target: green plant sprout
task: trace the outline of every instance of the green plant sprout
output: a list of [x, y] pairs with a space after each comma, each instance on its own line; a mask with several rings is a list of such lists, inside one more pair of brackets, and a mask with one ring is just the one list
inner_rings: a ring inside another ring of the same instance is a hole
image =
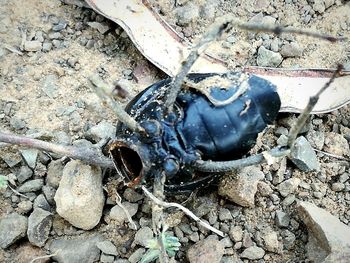
[[174, 257], [176, 253], [181, 245], [177, 237], [173, 236], [171, 236], [165, 232], [160, 233], [160, 239], [162, 243], [162, 245], [160, 245], [158, 241], [159, 241], [158, 237], [152, 239], [148, 241], [148, 243], [146, 247], [148, 248], [147, 252], [145, 253], [140, 262], [141, 263], [149, 263], [154, 261], [161, 256], [161, 247], [165, 247], [164, 248], [166, 252], [169, 257]]
[[6, 176], [0, 175], [0, 189], [4, 189], [7, 188], [8, 184], [8, 178]]

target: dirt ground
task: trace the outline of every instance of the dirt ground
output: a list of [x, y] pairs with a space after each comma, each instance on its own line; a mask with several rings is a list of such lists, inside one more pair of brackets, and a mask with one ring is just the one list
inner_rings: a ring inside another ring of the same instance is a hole
[[[102, 17], [87, 9], [64, 4], [57, 0], [46, 1], [42, 0], [14, 1], [0, 0], [0, 130], [20, 134], [33, 135], [37, 138], [69, 144], [78, 139], [85, 138], [86, 130], [105, 119], [114, 125], [117, 121], [111, 110], [101, 105], [98, 98], [91, 90], [88, 85], [87, 77], [97, 72], [105, 81], [111, 84], [121, 80], [130, 87], [130, 96], [133, 96], [153, 82], [166, 76], [143, 58], [120, 27], [107, 21]], [[202, 0], [188, 1], [158, 1], [152, 0], [152, 4], [170, 25], [187, 39], [194, 42], [217, 17], [230, 12], [245, 21], [249, 21], [260, 14], [274, 19], [281, 25], [312, 29], [316, 31], [342, 36], [350, 37], [350, 4], [342, 1], [325, 1], [327, 7], [323, 10], [312, 1], [251, 0], [247, 1]], [[283, 35], [277, 39], [272, 35], [261, 33], [257, 35], [237, 30], [231, 37], [212, 46], [209, 51], [226, 61], [232, 69], [246, 65], [256, 65], [257, 50], [262, 45], [269, 47], [277, 42], [278, 50], [286, 43], [294, 42], [298, 44], [301, 55], [296, 57], [284, 57], [280, 67], [333, 68], [338, 63], [350, 66], [350, 43], [329, 43], [302, 36]], [[332, 183], [345, 173], [349, 173], [349, 162], [331, 158], [318, 153], [321, 169], [319, 173], [309, 173], [301, 172], [289, 163], [286, 173], [302, 180], [312, 188], [300, 188], [294, 195], [299, 199], [311, 201], [339, 217], [341, 221], [350, 226], [350, 221], [348, 191], [335, 192], [331, 190]], [[253, 228], [267, 226], [274, 228], [279, 234], [280, 241], [284, 238], [284, 231], [277, 228], [271, 212], [276, 210], [283, 205], [277, 201], [271, 209], [269, 197], [257, 196], [255, 208], [242, 208], [222, 199], [214, 192], [209, 197], [221, 207], [225, 207], [238, 212], [240, 216], [232, 222]], [[269, 252], [262, 262], [298, 262], [306, 259], [305, 245], [307, 241], [307, 231], [294, 212], [294, 207], [285, 209], [291, 214], [295, 223], [290, 230], [297, 236], [294, 248], [285, 250], [279, 254]], [[338, 133], [349, 141], [350, 117], [350, 108], [348, 106], [334, 112], [313, 117], [310, 129]], [[117, 244], [124, 244], [133, 234], [132, 230], [123, 237], [114, 231], [112, 225], [103, 225], [91, 231], [99, 231], [113, 240]], [[42, 43], [51, 43], [52, 47], [48, 50], [32, 51], [21, 50], [24, 32], [26, 41], [37, 40]], [[16, 205], [10, 197], [0, 196], [0, 218], [16, 210]], [[0, 250], [0, 262], [12, 262], [22, 245], [20, 243], [6, 250]], [[0, 146], [0, 155], [16, 159], [18, 147]], [[104, 34], [86, 24], [92, 21], [106, 22], [110, 29]], [[136, 80], [134, 73], [137, 68], [146, 65], [149, 75], [145, 81]], [[0, 157], [0, 175], [15, 173], [17, 168], [10, 168]], [[271, 127], [271, 139], [265, 139], [262, 143], [273, 144], [278, 137]], [[195, 242], [189, 241], [179, 255], [179, 262], [185, 261], [185, 250]], [[279, 167], [269, 168], [263, 165], [263, 172], [275, 174]], [[66, 27], [60, 31], [54, 31], [53, 26], [66, 23]], [[322, 198], [315, 197], [313, 193], [318, 191], [324, 193]], [[190, 4], [194, 5], [188, 8], [188, 14], [180, 9]], [[178, 22], [183, 16], [190, 21], [185, 23]], [[140, 212], [139, 219], [150, 214]], [[187, 224], [195, 224], [189, 220], [184, 219]], [[123, 256], [128, 257], [132, 252], [128, 252]], [[283, 120], [276, 127], [283, 126]], [[286, 114], [279, 119], [291, 116]]]

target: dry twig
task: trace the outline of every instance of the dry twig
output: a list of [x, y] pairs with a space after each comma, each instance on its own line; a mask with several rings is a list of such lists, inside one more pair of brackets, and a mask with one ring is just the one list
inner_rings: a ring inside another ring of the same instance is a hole
[[108, 93], [109, 87], [97, 74], [93, 75], [89, 78], [89, 79], [92, 84], [91, 86], [95, 92], [99, 97], [103, 103], [107, 104], [114, 112], [116, 114], [117, 118], [127, 126], [133, 131], [142, 132], [144, 132], [144, 129], [140, 126], [138, 122], [131, 117], [122, 107], [122, 106], [114, 101]]
[[184, 212], [185, 214], [189, 216], [194, 220], [204, 227], [208, 229], [213, 232], [222, 237], [225, 237], [225, 235], [222, 231], [218, 230], [211, 226], [207, 223], [203, 221], [198, 217], [195, 215], [188, 209], [177, 203], [171, 203], [160, 200], [153, 195], [153, 194], [149, 192], [145, 186], [142, 186], [142, 189], [147, 196], [154, 202], [157, 204], [166, 208], [174, 207], [178, 208]]
[[56, 144], [44, 141], [23, 136], [16, 135], [0, 132], [0, 142], [3, 142], [16, 145], [20, 145], [38, 149], [43, 151], [52, 152], [63, 155], [69, 157], [73, 159], [77, 159], [89, 164], [100, 166], [106, 168], [113, 168], [113, 164], [111, 160], [103, 155], [99, 152], [91, 148], [68, 146]]

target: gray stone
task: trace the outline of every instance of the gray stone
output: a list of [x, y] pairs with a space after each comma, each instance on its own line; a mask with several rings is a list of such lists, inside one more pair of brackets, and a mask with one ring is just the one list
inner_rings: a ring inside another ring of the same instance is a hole
[[281, 54], [271, 51], [267, 49], [263, 46], [261, 46], [258, 50], [257, 62], [258, 66], [267, 67], [276, 67], [281, 64], [282, 60], [283, 60]]
[[228, 220], [232, 220], [232, 216], [230, 212], [231, 211], [226, 208], [220, 208], [219, 213], [219, 220], [224, 221]]
[[25, 182], [24, 184], [17, 188], [17, 191], [21, 193], [35, 192], [36, 191], [41, 190], [44, 184], [43, 179], [33, 179], [35, 180], [30, 180]]
[[134, 242], [134, 244], [144, 246], [142, 247], [146, 247], [148, 245], [149, 239], [150, 241], [153, 237], [153, 232], [151, 228], [147, 227], [142, 227], [144, 228], [139, 229], [135, 235]]
[[265, 251], [261, 248], [257, 246], [252, 246], [248, 248], [247, 248], [241, 253], [240, 257], [242, 258], [246, 258], [251, 260], [255, 260], [263, 258], [265, 254]]
[[296, 42], [292, 42], [283, 45], [280, 52], [283, 57], [300, 57], [302, 55], [303, 51], [303, 50]]
[[221, 260], [224, 254], [224, 248], [223, 244], [219, 241], [210, 236], [198, 242], [190, 247], [187, 252], [187, 256], [190, 263], [219, 263]]
[[307, 172], [310, 171], [316, 170], [317, 172], [320, 168], [320, 165], [315, 152], [308, 141], [307, 141], [305, 137], [301, 136], [300, 137], [296, 139], [294, 146], [294, 147], [291, 152], [290, 158], [295, 165], [300, 169]]
[[281, 253], [282, 251], [282, 244], [279, 243], [277, 232], [276, 232], [269, 228], [267, 228], [262, 231], [261, 236], [263, 243], [264, 248], [268, 251], [276, 253]]
[[229, 235], [232, 240], [232, 241], [237, 242], [242, 241], [243, 237], [243, 230], [241, 226], [236, 226], [232, 225], [229, 232]]
[[[207, 197], [198, 197], [195, 201], [194, 208], [193, 206], [193, 211], [198, 217], [202, 217], [212, 211], [216, 210], [217, 206], [217, 205], [211, 198]], [[208, 215], [216, 215], [216, 217], [217, 217], [216, 213], [211, 213]]]
[[56, 191], [56, 189], [47, 185], [44, 185], [42, 189], [44, 195], [49, 204], [54, 205], [55, 203], [54, 198]]
[[341, 156], [350, 156], [350, 149], [349, 142], [345, 139], [343, 135], [337, 133], [331, 132], [327, 132], [325, 138], [325, 143], [324, 150], [329, 153]]
[[100, 168], [98, 167], [87, 165], [79, 161], [71, 160], [64, 168], [62, 178], [54, 198], [56, 203], [58, 214], [69, 222], [74, 226], [86, 230], [93, 229], [99, 222], [102, 214], [104, 203], [104, 196], [102, 186], [102, 173]]
[[0, 220], [0, 247], [4, 249], [8, 247], [14, 243], [18, 240], [24, 237], [25, 237], [27, 229], [28, 221], [27, 217], [20, 215], [16, 213], [13, 213], [6, 216]]
[[[118, 205], [116, 205], [110, 210], [110, 214], [109, 215], [111, 219], [115, 220], [120, 224], [128, 220], [128, 218], [124, 211], [124, 209]], [[138, 204], [134, 203], [124, 202], [122, 204], [124, 207], [128, 212], [131, 217], [135, 215], [138, 209]]]
[[282, 211], [283, 210], [278, 210], [277, 209], [275, 218], [276, 224], [280, 227], [288, 227], [289, 223], [290, 223], [290, 219], [289, 215]]
[[26, 127], [26, 123], [21, 119], [18, 118], [14, 116], [12, 118], [11, 116], [10, 123], [11, 127], [15, 129], [16, 130], [21, 130], [25, 128]]
[[42, 43], [40, 41], [34, 40], [32, 41], [25, 41], [24, 46], [24, 50], [29, 52], [33, 52], [40, 51], [42, 48]]
[[189, 2], [186, 5], [176, 8], [175, 13], [175, 15], [177, 19], [177, 23], [182, 26], [187, 25], [192, 22], [196, 20], [199, 16], [199, 8], [195, 3]]
[[49, 212], [40, 208], [35, 208], [33, 212], [31, 214], [28, 219], [28, 226], [27, 235], [30, 243], [34, 245], [39, 247], [43, 247], [48, 238], [52, 225], [52, 214]]
[[67, 22], [65, 21], [60, 21], [58, 24], [54, 25], [53, 24], [52, 30], [56, 32], [57, 32], [61, 31], [67, 27]]
[[283, 182], [278, 185], [278, 190], [283, 197], [285, 197], [290, 194], [296, 191], [299, 185], [300, 181], [300, 179], [298, 178], [291, 178]]
[[284, 230], [282, 233], [283, 239], [283, 244], [285, 249], [290, 250], [288, 249], [293, 249], [295, 245], [296, 238], [295, 234], [288, 230]]
[[252, 167], [247, 167], [240, 170], [237, 175], [232, 174], [228, 176], [223, 177], [219, 184], [219, 195], [223, 196], [233, 202], [245, 207], [254, 207], [255, 199], [255, 195], [257, 191], [257, 186], [258, 182], [264, 178], [264, 174], [257, 167], [251, 166]]
[[312, 7], [314, 11], [320, 13], [320, 14], [324, 13], [324, 12], [326, 8], [324, 2], [324, 0], [314, 0], [314, 3]]
[[36, 149], [27, 149], [23, 150], [20, 150], [21, 155], [27, 165], [32, 169], [34, 169], [35, 168], [38, 155], [38, 150]]
[[345, 184], [343, 183], [335, 182], [337, 183], [333, 183], [331, 187], [332, 191], [339, 192], [344, 190], [345, 188]]
[[48, 52], [52, 49], [52, 45], [53, 46], [51, 42], [44, 42], [42, 47], [42, 51], [44, 52]]
[[130, 255], [129, 259], [128, 259], [130, 263], [136, 263], [140, 261], [142, 257], [145, 253], [146, 250], [144, 248], [140, 248], [138, 249]]
[[114, 138], [116, 131], [116, 127], [112, 125], [112, 124], [108, 122], [103, 120], [98, 124], [94, 126], [88, 131], [86, 136], [87, 136], [96, 142], [98, 142], [102, 139], [105, 139]]
[[310, 142], [311, 146], [319, 150], [322, 150], [323, 147], [325, 142], [325, 135], [323, 131], [319, 131], [311, 130], [308, 133], [306, 139]]
[[100, 260], [101, 263], [113, 263], [114, 261], [114, 256], [105, 254], [103, 253], [101, 253]]
[[52, 242], [49, 248], [51, 253], [55, 253], [57, 254], [51, 258], [59, 263], [73, 263], [77, 262], [92, 263], [98, 261], [100, 257], [100, 249], [96, 246], [97, 242], [104, 240], [101, 236], [95, 236], [87, 238], [82, 238], [71, 240], [57, 239]]
[[48, 34], [48, 38], [52, 40], [61, 39], [63, 38], [61, 37], [63, 37], [61, 33], [57, 32], [53, 32]]
[[57, 189], [61, 180], [63, 174], [64, 166], [64, 165], [61, 160], [54, 160], [49, 163], [47, 173], [46, 180], [46, 184]]
[[24, 201], [19, 202], [17, 206], [17, 209], [18, 213], [22, 214], [26, 214], [31, 211], [33, 207], [33, 203], [32, 202], [28, 200], [24, 200]]
[[111, 241], [107, 240], [103, 241], [101, 241], [96, 243], [97, 246], [104, 254], [118, 256], [119, 254], [116, 247]]
[[127, 201], [134, 203], [139, 201], [143, 199], [144, 197], [144, 195], [137, 193], [134, 189], [130, 188], [128, 188], [124, 191], [123, 196]]
[[53, 99], [58, 97], [59, 93], [57, 83], [58, 80], [56, 76], [51, 74], [44, 77], [41, 83], [41, 86], [43, 91], [49, 98]]
[[33, 173], [33, 172], [28, 166], [24, 165], [22, 166], [21, 167], [16, 175], [18, 182], [21, 183], [25, 182], [27, 180], [32, 177]]
[[102, 34], [106, 33], [106, 32], [111, 29], [110, 28], [107, 24], [103, 23], [95, 22], [88, 22], [87, 24], [91, 27], [97, 30]]
[[350, 227], [344, 224], [337, 218], [325, 210], [318, 207], [313, 204], [306, 202], [300, 202], [297, 209], [300, 216], [307, 228], [310, 236], [312, 236], [307, 247], [308, 251], [309, 259], [317, 263], [320, 262], [348, 262], [350, 255]]
[[34, 201], [33, 208], [34, 206], [34, 210], [36, 208], [40, 208], [47, 211], [50, 211], [51, 208], [44, 195], [45, 194], [41, 194], [39, 195], [38, 195]]

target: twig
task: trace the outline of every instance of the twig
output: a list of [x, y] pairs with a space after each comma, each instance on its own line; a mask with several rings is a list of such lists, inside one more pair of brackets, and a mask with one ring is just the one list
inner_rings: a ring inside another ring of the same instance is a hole
[[[152, 220], [153, 230], [157, 237], [157, 241], [160, 248], [160, 258], [159, 256], [160, 263], [165, 263], [169, 262], [169, 259], [167, 255], [163, 240], [162, 239], [162, 228], [164, 229], [167, 227], [162, 224], [164, 224], [164, 220], [163, 207], [158, 204], [154, 202], [152, 205]], [[159, 173], [155, 175], [154, 179], [153, 190], [153, 196], [159, 200], [163, 200], [164, 198], [164, 188], [165, 180], [166, 178], [164, 173], [160, 172]]]
[[323, 154], [327, 156], [328, 156], [338, 159], [350, 162], [350, 159], [342, 156], [330, 153], [320, 150], [313, 148], [315, 151]]
[[217, 20], [204, 35], [196, 45], [192, 49], [188, 57], [184, 60], [181, 68], [170, 84], [169, 91], [166, 99], [165, 106], [169, 113], [172, 109], [173, 105], [185, 79], [191, 68], [198, 58], [205, 50], [211, 42], [221, 37], [222, 33], [229, 31], [234, 27], [240, 28], [240, 29], [248, 31], [263, 32], [269, 32], [274, 33], [278, 35], [284, 33], [293, 33], [312, 37], [330, 41], [332, 42], [339, 41], [347, 39], [346, 37], [336, 37], [329, 35], [306, 30], [291, 28], [287, 28], [279, 26], [259, 24], [255, 23], [243, 23], [237, 19], [236, 19], [231, 15], [227, 15], [229, 16], [224, 16]]
[[225, 234], [221, 231], [211, 226], [207, 223], [203, 221], [198, 217], [195, 215], [188, 209], [177, 203], [175, 203], [171, 202], [171, 203], [160, 200], [153, 195], [153, 194], [149, 192], [145, 186], [143, 186], [141, 187], [144, 192], [151, 200], [157, 204], [166, 208], [174, 207], [178, 208], [184, 212], [187, 215], [204, 227], [217, 234], [222, 237], [225, 237]]
[[19, 192], [13, 188], [8, 184], [7, 186], [17, 195], [18, 195], [27, 199], [29, 199], [29, 197]]
[[336, 37], [331, 35], [319, 33], [314, 31], [309, 30], [297, 29], [295, 28], [278, 26], [265, 24], [249, 23], [241, 23], [238, 21], [234, 21], [234, 25], [239, 28], [247, 31], [262, 32], [268, 32], [273, 33], [277, 35], [284, 33], [304, 35], [311, 37], [329, 41], [331, 42], [342, 41], [348, 39], [345, 37]]
[[126, 112], [125, 111], [120, 104], [116, 103], [111, 97], [108, 91], [111, 88], [96, 74], [92, 75], [89, 79], [92, 84], [91, 86], [95, 92], [99, 97], [103, 103], [107, 104], [114, 112], [119, 120], [125, 124], [127, 126], [133, 131], [144, 132], [144, 130], [139, 124], [136, 120], [135, 120]]
[[305, 124], [305, 123], [310, 115], [310, 113], [319, 100], [321, 94], [331, 85], [334, 80], [339, 74], [343, 67], [342, 65], [338, 65], [337, 69], [334, 72], [332, 76], [329, 80], [314, 96], [310, 97], [309, 101], [307, 105], [301, 114], [300, 114], [295, 123], [292, 127], [289, 133], [287, 144], [288, 147], [291, 148], [293, 147], [298, 134]]
[[133, 220], [128, 211], [122, 203], [121, 201], [122, 199], [118, 193], [116, 191], [116, 203], [117, 203], [119, 207], [121, 207], [126, 215], [129, 222], [132, 226], [135, 229], [133, 230], [137, 230], [137, 227]]
[[61, 249], [59, 249], [54, 253], [49, 255], [41, 256], [35, 258], [30, 261], [30, 263], [33, 263], [38, 260], [43, 259], [50, 258], [56, 256], [58, 253], [59, 251], [60, 253]]
[[211, 42], [215, 40], [226, 30], [227, 30], [229, 25], [232, 20], [231, 15], [229, 18], [227, 16], [217, 20], [214, 24], [208, 31], [192, 49], [190, 53], [183, 63], [183, 64], [178, 74], [175, 76], [170, 84], [169, 91], [165, 102], [165, 106], [168, 111], [171, 111], [177, 96], [181, 89], [184, 80], [189, 72], [191, 68], [198, 58], [202, 52], [204, 52], [206, 48]]
[[98, 151], [91, 148], [82, 147], [66, 146], [52, 143], [36, 139], [28, 138], [28, 137], [10, 134], [5, 134], [7, 133], [0, 132], [0, 142], [3, 142], [11, 144], [18, 145], [26, 146], [49, 152], [53, 152], [59, 154], [69, 157], [73, 159], [77, 159], [89, 164], [100, 166], [106, 168], [113, 168], [113, 164], [111, 160], [100, 153]]
[[245, 167], [262, 163], [266, 161], [265, 154], [269, 155], [273, 157], [278, 158], [283, 157], [289, 154], [290, 150], [286, 148], [282, 147], [277, 147], [268, 151], [245, 158], [229, 161], [206, 161], [200, 160], [194, 163], [194, 167], [197, 171], [206, 172], [227, 172], [235, 169], [239, 169]]

